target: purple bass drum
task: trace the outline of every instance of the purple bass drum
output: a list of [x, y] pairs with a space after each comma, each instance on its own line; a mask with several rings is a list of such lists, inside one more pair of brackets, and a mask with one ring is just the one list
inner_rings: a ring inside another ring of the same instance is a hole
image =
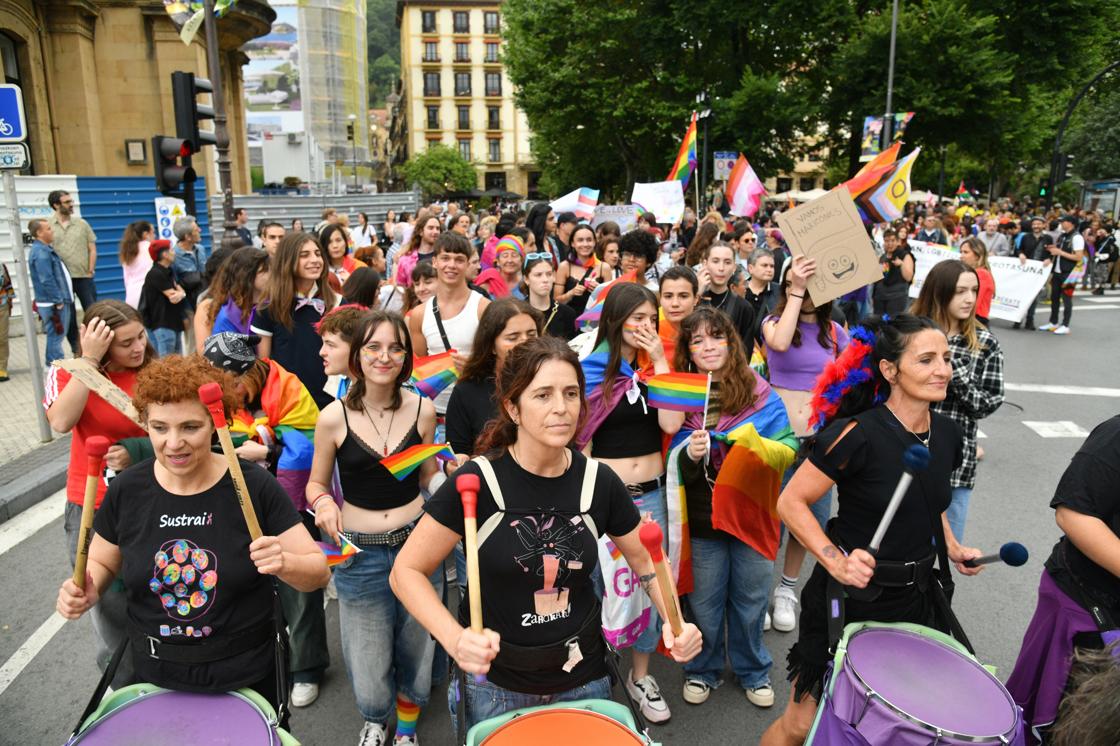
[[819, 746], [909, 746], [987, 744], [1025, 745], [1025, 737], [1021, 711], [1002, 684], [981, 664], [940, 633], [913, 625], [850, 625], [847, 631], [814, 726], [807, 743]]

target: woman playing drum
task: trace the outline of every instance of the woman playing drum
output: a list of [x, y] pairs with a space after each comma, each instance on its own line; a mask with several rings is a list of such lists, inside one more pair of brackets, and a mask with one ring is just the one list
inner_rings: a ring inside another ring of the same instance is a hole
[[[949, 582], [945, 553], [963, 574], [976, 574], [980, 568], [965, 568], [963, 561], [980, 556], [980, 551], [958, 545], [943, 514], [951, 502], [950, 475], [961, 459], [961, 435], [953, 421], [930, 411], [931, 402], [944, 400], [952, 371], [946, 335], [929, 319], [902, 314], [892, 318], [870, 317], [852, 331], [852, 342], [835, 365], [829, 365], [817, 386], [821, 394], [814, 400], [815, 421], [825, 427], [805, 444], [809, 455], [779, 497], [778, 512], [789, 528], [818, 561], [802, 592], [798, 640], [787, 657], [793, 689], [785, 713], [763, 734], [763, 746], [802, 743], [812, 724], [831, 651], [827, 598], [835, 592], [846, 593], [844, 621], [912, 622], [945, 630], [950, 626], [948, 603], [941, 598], [941, 586]], [[901, 474], [904, 452], [915, 442], [929, 449], [929, 468], [919, 474], [886, 533], [876, 558], [866, 551]], [[826, 534], [810, 511], [810, 504], [837, 484], [839, 509]], [[935, 540], [941, 555], [937, 576], [933, 568]]]
[[[458, 619], [446, 610], [428, 579], [464, 534], [464, 512], [454, 484], [446, 484], [429, 500], [425, 514], [398, 556], [391, 575], [392, 588], [405, 606], [454, 658], [463, 673], [487, 675], [485, 682], [466, 679], [466, 691], [457, 696], [458, 682], [453, 680], [448, 697], [453, 714], [465, 703], [467, 723], [476, 723], [510, 710], [550, 702], [609, 697], [610, 688], [601, 629], [599, 603], [590, 580], [597, 564], [597, 536], [606, 533], [626, 558], [664, 617], [664, 602], [652, 583], [654, 566], [638, 539], [640, 515], [619, 477], [569, 446], [577, 431], [583, 406], [583, 374], [575, 354], [556, 337], [530, 339], [513, 350], [498, 374], [497, 417], [481, 438], [486, 459], [474, 459], [456, 473], [481, 475], [478, 497], [479, 551], [484, 632], [475, 634], [467, 626], [467, 602], [461, 605]], [[661, 637], [676, 661], [688, 661], [700, 651], [701, 638], [696, 626], [687, 623], [676, 637], [666, 623]]]
[[75, 619], [94, 606], [118, 573], [124, 582], [133, 662], [138, 679], [166, 688], [200, 692], [223, 692], [247, 686], [261, 693], [275, 707], [279, 700], [276, 682], [272, 575], [302, 592], [324, 587], [330, 578], [325, 558], [312, 540], [284, 490], [270, 474], [246, 461], [241, 463], [250, 496], [264, 535], [251, 541], [224, 457], [210, 450], [215, 430], [210, 413], [198, 398], [199, 386], [213, 381], [222, 384], [227, 418], [236, 405], [234, 380], [202, 359], [173, 356], [150, 362], [138, 375], [133, 396], [135, 405], [150, 434], [156, 458], [132, 466], [114, 479], [95, 518], [84, 590], [68, 578], [60, 589], [56, 608], [66, 618]]

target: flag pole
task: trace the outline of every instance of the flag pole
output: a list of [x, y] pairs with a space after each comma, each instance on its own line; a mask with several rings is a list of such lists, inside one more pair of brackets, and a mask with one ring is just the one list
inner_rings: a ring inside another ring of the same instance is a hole
[[[702, 428], [707, 432], [707, 420], [711, 389], [712, 376], [711, 371], [708, 371], [704, 404], [702, 419]], [[709, 463], [710, 457], [710, 434], [709, 437], [709, 448], [705, 455], [705, 466]]]

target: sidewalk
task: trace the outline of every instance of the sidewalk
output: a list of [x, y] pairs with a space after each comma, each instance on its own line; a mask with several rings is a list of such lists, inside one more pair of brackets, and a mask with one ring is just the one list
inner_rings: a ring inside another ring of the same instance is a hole
[[[10, 380], [0, 384], [0, 460], [0, 524], [66, 485], [65, 484], [70, 438], [53, 432], [53, 441], [48, 444], [40, 440], [37, 413], [40, 403], [35, 400], [28, 360], [26, 339], [22, 336], [12, 336], [9, 341], [10, 355], [8, 365]], [[45, 348], [45, 335], [38, 335], [39, 355]]]

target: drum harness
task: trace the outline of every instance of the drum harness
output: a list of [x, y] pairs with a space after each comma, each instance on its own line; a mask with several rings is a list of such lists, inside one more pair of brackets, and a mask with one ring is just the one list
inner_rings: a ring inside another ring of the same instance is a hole
[[[501, 644], [501, 663], [512, 670], [528, 672], [559, 668], [569, 672], [582, 660], [584, 650], [593, 650], [601, 643], [612, 687], [623, 682], [618, 664], [621, 654], [603, 637], [600, 605], [596, 603], [584, 620], [576, 634], [561, 642], [538, 646], [521, 646], [505, 641]], [[507, 514], [524, 512], [507, 509], [494, 468], [484, 456], [471, 459], [480, 466], [480, 471], [498, 508], [479, 529], [478, 543], [479, 549]], [[590, 514], [598, 462], [587, 458], [582, 482], [578, 515], [554, 510], [555, 515], [568, 519], [579, 518], [598, 540], [599, 532]], [[453, 662], [457, 691], [456, 723], [458, 744], [466, 744], [467, 674]], [[644, 718], [629, 697], [624, 696], [638, 730], [648, 738], [648, 729]]]
[[276, 673], [276, 726], [286, 729], [289, 715], [290, 681], [288, 636], [278, 591], [278, 581], [272, 577], [273, 613], [271, 618], [254, 627], [230, 637], [197, 645], [175, 645], [141, 633], [129, 623], [127, 634], [115, 651], [100, 679], [96, 688], [71, 735], [71, 739], [76, 736], [86, 719], [96, 711], [109, 687], [126, 651], [130, 647], [154, 659], [186, 664], [211, 662], [225, 659], [264, 644], [270, 639], [274, 640], [274, 665]]
[[[834, 655], [845, 626], [845, 596], [864, 602], [872, 602], [880, 596], [883, 588], [896, 588], [917, 585], [920, 591], [932, 593], [935, 609], [940, 613], [952, 636], [974, 655], [974, 650], [950, 605], [954, 587], [948, 556], [943, 524], [940, 515], [929, 501], [925, 487], [926, 473], [918, 473], [914, 481], [922, 495], [937, 550], [922, 559], [911, 561], [890, 561], [876, 558], [876, 567], [871, 581], [867, 587], [861, 589], [843, 585], [829, 574], [826, 589], [826, 598], [828, 609], [829, 654]], [[836, 542], [841, 551], [851, 551]], [[937, 569], [933, 568], [936, 557]]]

